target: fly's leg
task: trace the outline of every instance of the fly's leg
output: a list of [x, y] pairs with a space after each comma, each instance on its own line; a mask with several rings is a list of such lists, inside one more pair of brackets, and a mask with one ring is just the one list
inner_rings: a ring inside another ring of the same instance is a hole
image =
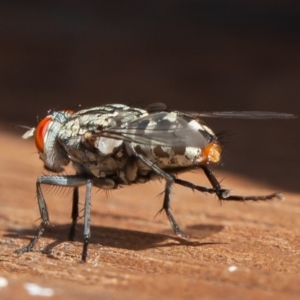
[[143, 156], [135, 152], [134, 153], [133, 155], [140, 159], [142, 162], [150, 168], [161, 177], [165, 179], [166, 183], [164, 193], [164, 200], [162, 209], [157, 213], [159, 213], [164, 210], [173, 229], [176, 235], [183, 237], [187, 237], [187, 235], [182, 231], [171, 212], [170, 203], [170, 199], [171, 189], [174, 182], [174, 178], [173, 177], [162, 170], [157, 166], [149, 160]]
[[282, 200], [283, 198], [282, 194], [278, 193], [274, 193], [266, 195], [252, 196], [231, 195], [230, 195], [228, 190], [224, 189], [221, 188], [220, 184], [216, 178], [211, 170], [206, 166], [202, 166], [201, 168], [202, 168], [204, 172], [211, 184], [215, 192], [219, 199], [219, 200], [232, 201], [251, 201], [270, 200], [276, 198]]
[[192, 189], [192, 190], [196, 190], [204, 193], [215, 194], [216, 192], [217, 191], [213, 188], [209, 188], [201, 186], [196, 185], [188, 181], [187, 181], [177, 178], [174, 177], [174, 181], [175, 183]]
[[79, 191], [78, 187], [74, 187], [73, 189], [72, 206], [72, 211], [71, 215], [72, 221], [69, 234], [69, 239], [70, 241], [74, 241], [75, 232], [76, 230], [76, 226], [79, 215]]
[[171, 212], [170, 205], [170, 197], [172, 184], [175, 182], [173, 180], [171, 181], [166, 180], [166, 185], [164, 195], [164, 200], [162, 209], [158, 212], [160, 213], [163, 209], [165, 211], [171, 225], [176, 235], [183, 237], [187, 237], [187, 236], [181, 229], [177, 223], [174, 217]]
[[90, 225], [91, 215], [91, 209], [90, 211], [91, 203], [91, 195], [92, 187], [93, 185], [102, 189], [106, 189], [107, 190], [112, 189], [116, 189], [117, 185], [114, 180], [107, 178], [93, 178], [93, 180], [91, 179], [87, 179], [86, 182], [86, 191], [84, 209], [84, 225], [83, 240], [84, 240], [83, 244], [83, 248], [81, 258], [85, 263], [88, 255], [88, 248], [89, 242], [91, 235]]
[[83, 238], [84, 240], [82, 254], [82, 261], [84, 261], [85, 262], [87, 258], [87, 252], [88, 248], [89, 240], [91, 236], [90, 227], [90, 214], [91, 198], [92, 182], [91, 180], [87, 180], [86, 188], [86, 192], [84, 210], [84, 229]]
[[[28, 245], [15, 251], [17, 253], [23, 253], [31, 251], [42, 234], [49, 221], [49, 216], [47, 207], [41, 188], [41, 181], [42, 181], [41, 177], [39, 177], [36, 183], [37, 194], [38, 204], [42, 221], [39, 226], [37, 230], [35, 235]], [[41, 176], [44, 177], [46, 176]]]
[[46, 227], [49, 222], [49, 216], [46, 203], [42, 191], [41, 184], [43, 184], [66, 187], [77, 187], [86, 184], [87, 180], [86, 178], [77, 175], [55, 176], [48, 175], [50, 176], [40, 176], [37, 180], [36, 186], [37, 190], [37, 194], [38, 204], [42, 221], [39, 226], [34, 237], [32, 239], [27, 246], [24, 247], [15, 251], [17, 253], [23, 253], [31, 251], [43, 233]]

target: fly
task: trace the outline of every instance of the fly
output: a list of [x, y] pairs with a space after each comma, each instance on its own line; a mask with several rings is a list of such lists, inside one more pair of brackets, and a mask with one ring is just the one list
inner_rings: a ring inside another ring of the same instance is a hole
[[[88, 255], [88, 245], [91, 234], [90, 229], [90, 219], [91, 191], [93, 186], [107, 190], [116, 189], [122, 186], [138, 183], [144, 183], [154, 179], [161, 178], [165, 180], [165, 184], [163, 205], [160, 211], [165, 211], [169, 221], [176, 235], [186, 237], [176, 221], [170, 209], [170, 194], [174, 183], [205, 193], [216, 194], [219, 200], [228, 201], [257, 201], [283, 198], [280, 193], [256, 196], [231, 195], [229, 190], [221, 188], [220, 184], [209, 167], [210, 164], [218, 164], [221, 158], [222, 147], [216, 135], [201, 119], [201, 117], [284, 119], [294, 118], [294, 115], [269, 112], [234, 112], [192, 113], [168, 110], [164, 104], [154, 103], [144, 109], [136, 108], [120, 104], [110, 104], [78, 111], [65, 110], [53, 112], [40, 121], [36, 128], [32, 128], [25, 133], [23, 138], [34, 136], [36, 146], [45, 169], [57, 173], [62, 172], [67, 165], [71, 163], [75, 170], [75, 175], [46, 175], [38, 177], [36, 184], [39, 209], [42, 220], [35, 235], [28, 245], [15, 251], [21, 253], [31, 251], [40, 237], [49, 222], [49, 215], [41, 187], [42, 184], [73, 188], [72, 219], [69, 235], [70, 240], [74, 239], [76, 225], [79, 215], [79, 198], [78, 189], [81, 185], [86, 187], [84, 210], [84, 218], [83, 247], [81, 258], [85, 262]], [[193, 169], [202, 169], [210, 182], [211, 187], [200, 186], [178, 178], [176, 174], [188, 171]]]

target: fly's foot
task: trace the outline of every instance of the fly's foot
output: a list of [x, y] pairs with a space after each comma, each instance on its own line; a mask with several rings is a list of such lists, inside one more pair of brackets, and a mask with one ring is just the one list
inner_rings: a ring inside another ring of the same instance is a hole
[[230, 190], [226, 189], [218, 189], [220, 190], [216, 190], [216, 193], [220, 200], [222, 200], [228, 198], [230, 195]]
[[14, 253], [21, 254], [28, 252], [29, 252], [33, 249], [27, 246], [24, 247], [20, 248], [21, 249], [16, 249], [14, 252]]
[[282, 201], [285, 199], [284, 195], [281, 193], [276, 193], [274, 194], [276, 198]]

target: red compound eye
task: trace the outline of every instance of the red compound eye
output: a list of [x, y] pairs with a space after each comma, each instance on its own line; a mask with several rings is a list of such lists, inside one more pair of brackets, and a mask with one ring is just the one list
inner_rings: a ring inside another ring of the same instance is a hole
[[50, 123], [52, 122], [52, 116], [48, 116], [43, 119], [42, 119], [36, 128], [35, 133], [35, 143], [37, 148], [40, 153], [43, 153], [44, 151], [44, 138]]

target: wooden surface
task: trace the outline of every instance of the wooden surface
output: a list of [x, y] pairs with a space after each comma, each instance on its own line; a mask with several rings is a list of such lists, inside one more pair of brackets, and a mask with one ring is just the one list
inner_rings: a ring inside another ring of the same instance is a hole
[[[162, 183], [156, 182], [124, 188], [107, 195], [95, 189], [92, 196], [91, 236], [88, 263], [80, 263], [82, 226], [79, 222], [75, 243], [67, 241], [71, 208], [71, 190], [43, 187], [53, 227], [49, 226], [33, 251], [22, 255], [15, 254], [14, 250], [28, 243], [39, 223], [39, 214], [35, 192], [35, 179], [44, 172], [32, 141], [27, 141], [0, 132], [0, 163], [1, 167], [0, 178], [0, 276], [8, 280], [8, 286], [0, 288], [0, 299], [46, 299], [41, 296], [30, 296], [24, 285], [29, 282], [52, 290], [51, 299], [233, 299], [300, 299], [300, 214], [299, 195], [283, 191], [285, 195], [285, 201], [276, 200], [265, 203], [224, 203], [220, 206], [215, 196], [205, 195], [177, 186], [172, 191], [172, 210], [178, 222], [190, 237], [188, 241], [174, 236], [164, 213], [153, 218], [162, 205], [162, 196], [157, 196], [163, 189]], [[275, 186], [265, 186], [261, 183], [217, 170], [217, 174], [226, 188], [233, 189], [235, 193], [259, 194], [277, 191]], [[208, 184], [201, 172], [193, 172], [180, 177], [200, 184]]]
[[[299, 80], [300, 76], [299, 9], [292, 1], [174, 1], [123, 1], [118, 3], [91, 1], [82, 6], [82, 1], [67, 1], [25, 1], [2, 1], [0, 5], [0, 79], [0, 284], [0, 299], [46, 299], [41, 296], [30, 296], [25, 287], [29, 282], [52, 290], [40, 290], [52, 294], [51, 299], [300, 299], [300, 242], [299, 119], [286, 121], [206, 120], [212, 129], [223, 136], [224, 154], [221, 167], [215, 171], [225, 187], [236, 193], [261, 194], [279, 190], [285, 194], [286, 200], [255, 203], [224, 203], [221, 207], [215, 197], [196, 193], [176, 185], [172, 195], [172, 208], [177, 221], [191, 238], [187, 241], [174, 237], [165, 214], [155, 216], [162, 204], [162, 185], [158, 182], [121, 189], [108, 195], [95, 189], [92, 200], [92, 234], [88, 263], [78, 263], [82, 249], [82, 224], [78, 224], [76, 242], [67, 242], [71, 207], [71, 191], [44, 187], [45, 194], [52, 223], [32, 252], [21, 255], [14, 254], [14, 250], [27, 244], [39, 224], [39, 213], [35, 192], [35, 179], [45, 172], [39, 159], [32, 140], [22, 141], [22, 130], [15, 136], [6, 134], [9, 124], [34, 126], [51, 109], [81, 109], [115, 102], [143, 106], [153, 102], [165, 102], [170, 109], [200, 112], [207, 111], [250, 110], [286, 112], [300, 116]], [[209, 184], [200, 171], [181, 177], [203, 185]]]

